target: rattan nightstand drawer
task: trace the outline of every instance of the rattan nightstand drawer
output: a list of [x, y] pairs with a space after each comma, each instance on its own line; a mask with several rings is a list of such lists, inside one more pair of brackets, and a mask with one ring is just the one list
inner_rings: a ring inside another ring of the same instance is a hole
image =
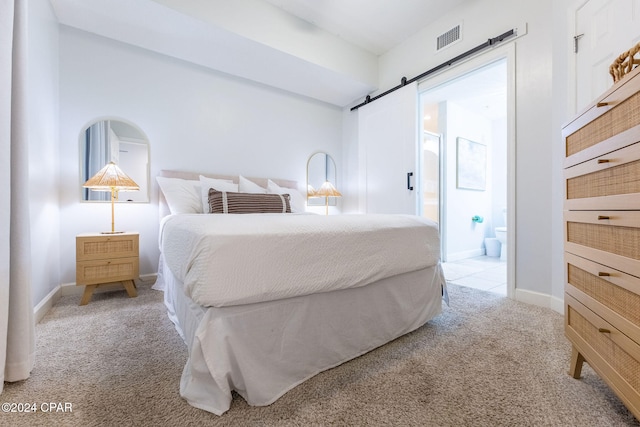
[[104, 259], [109, 259], [127, 257], [138, 256], [139, 237], [138, 233], [124, 233], [116, 235], [105, 235], [89, 234], [76, 236], [76, 257], [77, 261]]
[[640, 346], [632, 340], [571, 297], [566, 295], [566, 315], [565, 330], [566, 334], [587, 360], [589, 364], [617, 393], [633, 413], [640, 413]]
[[76, 283], [84, 285], [114, 282], [118, 282], [126, 280], [132, 280], [138, 278], [139, 274], [139, 257], [134, 257], [130, 258], [119, 258], [111, 260], [81, 261], [76, 264]]

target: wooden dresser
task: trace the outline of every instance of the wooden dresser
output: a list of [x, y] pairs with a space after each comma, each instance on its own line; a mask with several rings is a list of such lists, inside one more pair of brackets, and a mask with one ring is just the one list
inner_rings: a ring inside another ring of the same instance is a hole
[[626, 76], [570, 122], [562, 128], [565, 147], [564, 176], [565, 182], [564, 222], [565, 242], [565, 333], [573, 345], [570, 373], [575, 379], [580, 377], [583, 362], [587, 362], [608, 384], [636, 417], [640, 420], [640, 67]]
[[76, 236], [76, 282], [78, 286], [85, 285], [85, 290], [80, 305], [85, 305], [89, 302], [96, 287], [115, 282], [121, 282], [130, 297], [136, 297], [137, 293], [134, 280], [139, 277], [139, 233], [128, 232], [115, 234], [87, 233]]

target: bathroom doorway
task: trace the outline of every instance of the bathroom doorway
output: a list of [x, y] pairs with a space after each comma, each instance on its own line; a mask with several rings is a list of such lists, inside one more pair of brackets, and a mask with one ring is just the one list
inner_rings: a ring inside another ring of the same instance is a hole
[[508, 242], [513, 240], [506, 231], [509, 195], [509, 79], [508, 54], [497, 58], [486, 59], [450, 72], [451, 76], [447, 79], [441, 77], [439, 82], [426, 82], [420, 85], [420, 105], [422, 142], [420, 159], [422, 172], [421, 215], [439, 222], [441, 236], [441, 251], [445, 275], [448, 281], [505, 295], [510, 295], [509, 276], [509, 246]]

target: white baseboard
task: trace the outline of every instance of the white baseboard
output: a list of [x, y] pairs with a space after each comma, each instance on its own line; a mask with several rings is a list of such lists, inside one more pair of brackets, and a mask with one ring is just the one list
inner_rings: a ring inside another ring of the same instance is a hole
[[551, 296], [551, 303], [550, 308], [559, 313], [563, 315], [565, 314], [565, 308], [564, 299], [553, 296]]
[[[77, 286], [75, 282], [56, 286], [49, 294], [34, 307], [34, 314], [35, 322], [39, 323], [46, 314], [62, 296], [75, 295], [81, 296], [84, 291], [84, 286]], [[112, 283], [114, 284], [102, 285], [95, 290], [94, 293], [110, 292], [111, 291], [123, 289], [122, 284], [118, 283]], [[150, 285], [156, 282], [157, 276], [156, 272], [151, 274], [141, 275], [136, 284]]]
[[485, 254], [484, 250], [481, 248], [479, 249], [475, 249], [467, 251], [452, 253], [446, 255], [446, 262], [452, 262], [470, 258], [481, 256]]
[[61, 287], [62, 286], [58, 285], [34, 307], [34, 315], [35, 323], [39, 323], [46, 314], [55, 304], [61, 296]]
[[531, 304], [542, 307], [549, 308], [561, 314], [564, 314], [564, 302], [563, 300], [548, 294], [525, 290], [516, 288], [515, 293], [515, 300]]

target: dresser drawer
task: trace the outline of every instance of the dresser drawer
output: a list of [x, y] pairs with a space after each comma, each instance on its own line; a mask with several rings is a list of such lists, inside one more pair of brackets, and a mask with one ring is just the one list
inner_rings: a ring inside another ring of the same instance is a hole
[[601, 209], [614, 210], [618, 209], [623, 210], [640, 209], [640, 143], [636, 143], [622, 149], [602, 155], [578, 165], [565, 169], [566, 196], [565, 201], [565, 210], [596, 210]]
[[565, 295], [566, 304], [565, 329], [566, 334], [572, 341], [589, 364], [616, 392], [634, 414], [640, 414], [640, 346], [569, 295]]
[[124, 233], [116, 235], [79, 235], [76, 239], [76, 261], [107, 259], [138, 256], [139, 236], [137, 233]]
[[638, 141], [638, 131], [637, 127], [640, 123], [640, 93], [633, 79], [628, 78], [613, 87], [599, 98], [593, 106], [579, 115], [571, 122], [563, 127], [563, 136], [565, 147], [565, 162], [564, 167], [569, 167]]
[[76, 262], [76, 285], [86, 285], [133, 280], [139, 277], [139, 257], [131, 257], [129, 258], [120, 258], [109, 260], [97, 260]]
[[640, 278], [636, 277], [589, 260], [567, 253], [565, 256], [567, 277], [565, 291], [570, 295], [588, 308], [597, 313], [605, 320], [610, 323], [633, 340], [640, 343]]
[[614, 269], [625, 272], [634, 276], [640, 277], [640, 211], [564, 211], [565, 225], [565, 251], [584, 258], [590, 259]]

